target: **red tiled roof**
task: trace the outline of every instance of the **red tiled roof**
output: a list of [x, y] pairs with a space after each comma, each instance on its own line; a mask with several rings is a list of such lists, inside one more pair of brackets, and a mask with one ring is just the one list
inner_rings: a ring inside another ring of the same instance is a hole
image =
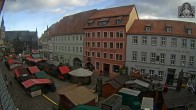
[[33, 74], [37, 72], [40, 72], [39, 68], [36, 66], [31, 66], [33, 67], [28, 67], [28, 71], [29, 70], [31, 74]]
[[17, 68], [16, 70], [15, 68], [14, 73], [17, 78], [18, 76], [19, 78], [20, 74]]
[[127, 15], [128, 16], [132, 10], [134, 6], [135, 5], [130, 5], [126, 6], [116, 7], [110, 8], [99, 10], [92, 15], [89, 19], [94, 19], [106, 17], [120, 16]]
[[67, 16], [66, 16], [58, 22], [52, 25], [46, 32], [49, 32], [49, 34], [56, 35], [60, 35], [73, 34], [77, 34], [84, 33], [83, 27], [85, 26], [87, 22], [89, 17], [95, 12], [98, 10], [91, 10], [89, 11], [81, 12], [73, 15]]
[[48, 79], [31, 79], [27, 80], [21, 83], [23, 84], [25, 88], [28, 88], [34, 85], [44, 84], [48, 84], [52, 83], [52, 81]]
[[[157, 35], [176, 36], [183, 37], [196, 38], [196, 23], [186, 22], [181, 21], [165, 20], [143, 20], [145, 19], [141, 20], [142, 19], [138, 20], [135, 20], [133, 24], [129, 30], [127, 34], [139, 34], [143, 35], [141, 34], [150, 35]], [[151, 25], [151, 32], [146, 32], [145, 30], [145, 26], [148, 26], [146, 25]], [[188, 35], [186, 29], [187, 28], [191, 28], [192, 30], [192, 35]], [[166, 27], [168, 26], [172, 28], [172, 31], [170, 32], [166, 32]]]
[[59, 69], [61, 73], [62, 74], [66, 74], [70, 72], [70, 69], [66, 66], [60, 66]]

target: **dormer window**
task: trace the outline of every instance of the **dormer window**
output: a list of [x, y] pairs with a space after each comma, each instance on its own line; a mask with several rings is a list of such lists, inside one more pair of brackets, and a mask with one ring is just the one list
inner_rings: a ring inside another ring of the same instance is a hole
[[108, 23], [105, 21], [99, 21], [98, 24], [100, 26], [106, 25]]
[[106, 25], [109, 19], [110, 18], [102, 18], [98, 21], [98, 25], [101, 26]]
[[192, 34], [192, 29], [187, 29], [187, 34], [190, 35]]
[[166, 32], [171, 32], [172, 30], [172, 28], [170, 27], [166, 27]]
[[88, 26], [92, 25], [94, 22], [94, 20], [89, 20], [88, 22]]
[[120, 24], [122, 20], [123, 16], [120, 16], [116, 18], [116, 24]]
[[118, 18], [116, 21], [116, 24], [120, 24], [121, 22], [120, 18], [119, 20]]
[[151, 30], [151, 26], [145, 26], [145, 30], [146, 32], [150, 32]]

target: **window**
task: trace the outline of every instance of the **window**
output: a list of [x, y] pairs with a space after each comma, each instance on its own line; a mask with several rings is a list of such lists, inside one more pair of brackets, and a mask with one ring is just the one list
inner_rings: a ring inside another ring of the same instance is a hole
[[65, 45], [65, 51], [67, 51], [67, 47]]
[[157, 44], [157, 37], [151, 37], [151, 44], [152, 46], [156, 46]]
[[73, 36], [73, 42], [75, 40], [75, 36]]
[[68, 35], [68, 40], [69, 42], [70, 38]]
[[123, 43], [116, 43], [116, 48], [119, 49], [123, 49]]
[[78, 47], [76, 47], [76, 52], [78, 52]]
[[175, 54], [171, 54], [170, 62], [171, 60], [170, 64], [172, 65], [176, 65], [175, 64], [176, 55]]
[[190, 56], [189, 59], [189, 67], [193, 67], [194, 63], [194, 56]]
[[154, 76], [155, 70], [149, 70], [149, 73], [150, 77]]
[[166, 27], [166, 32], [171, 32], [172, 30], [172, 28], [170, 27]]
[[78, 37], [80, 36], [76, 36], [76, 40], [78, 41]]
[[80, 37], [80, 42], [82, 39], [82, 34]]
[[68, 51], [70, 51], [70, 47], [68, 45]]
[[88, 52], [88, 56], [90, 57], [90, 52]]
[[107, 46], [107, 42], [104, 42], [104, 48], [105, 48], [109, 47]]
[[82, 47], [80, 47], [80, 52], [82, 52]]
[[114, 37], [114, 33], [112, 32], [110, 32], [110, 38], [113, 38]]
[[85, 46], [87, 47], [88, 46], [88, 42], [85, 42]]
[[186, 58], [186, 56], [185, 55], [181, 55], [181, 66], [185, 66]]
[[101, 36], [101, 32], [97, 32], [97, 37], [100, 38]]
[[110, 48], [113, 48], [113, 42], [110, 42]]
[[110, 59], [113, 59], [113, 54], [110, 54]]
[[62, 46], [62, 50], [64, 50], [64, 46]]
[[92, 57], [94, 57], [95, 56], [95, 52], [91, 52]]
[[88, 56], [88, 52], [86, 51], [85, 50], [85, 55]]
[[143, 45], [147, 45], [147, 37], [146, 36], [142, 36], [142, 43]]
[[92, 32], [92, 36], [94, 39], [95, 35], [95, 32]]
[[187, 29], [187, 34], [191, 35], [192, 33], [192, 29]]
[[116, 22], [116, 24], [120, 24], [121, 23], [121, 19], [117, 19]]
[[95, 47], [95, 42], [92, 42], [92, 47]]
[[97, 58], [100, 58], [101, 56], [100, 52], [97, 52]]
[[98, 63], [100, 62], [96, 62], [96, 69], [99, 69], [100, 64]]
[[138, 44], [138, 36], [133, 36], [133, 44]]
[[165, 64], [165, 54], [164, 53], [160, 53], [160, 62], [161, 64]]
[[116, 60], [120, 60], [121, 62], [122, 58], [122, 55], [118, 54], [116, 54]]
[[91, 33], [88, 33], [88, 37], [90, 38], [91, 37]]
[[133, 53], [132, 59], [133, 61], [137, 61], [137, 51], [133, 51], [132, 55]]
[[113, 72], [114, 72], [118, 73], [120, 68], [120, 66], [118, 65], [113, 65]]
[[144, 75], [146, 71], [146, 69], [141, 69], [141, 73]]
[[97, 25], [102, 26], [107, 24], [107, 21], [101, 21], [97, 23], [99, 24]]
[[150, 32], [151, 30], [151, 26], [145, 26], [145, 30], [146, 32]]
[[73, 53], [75, 51], [75, 47], [73, 47]]
[[147, 56], [147, 52], [141, 52], [141, 56], [142, 62], [146, 62]]
[[88, 47], [90, 47], [90, 42], [88, 42]]
[[104, 37], [107, 38], [107, 34], [109, 33], [105, 32], [104, 33]]
[[171, 45], [172, 47], [176, 47], [177, 45], [177, 38], [171, 38]]
[[121, 32], [116, 32], [116, 36], [117, 38], [122, 37], [123, 37], [123, 31], [119, 31]]
[[151, 61], [151, 63], [155, 63], [156, 59], [156, 53], [151, 53], [150, 63]]
[[187, 46], [187, 40], [186, 39], [182, 39], [182, 48], [186, 48]]
[[193, 49], [195, 48], [195, 40], [190, 40], [190, 48]]
[[97, 42], [97, 47], [100, 47], [101, 46], [100, 42]]
[[166, 46], [166, 38], [165, 37], [161, 37], [161, 46]]
[[163, 80], [163, 76], [164, 72], [162, 71], [158, 71], [158, 80], [161, 81]]
[[104, 54], [104, 58], [108, 58], [107, 53], [102, 53]]

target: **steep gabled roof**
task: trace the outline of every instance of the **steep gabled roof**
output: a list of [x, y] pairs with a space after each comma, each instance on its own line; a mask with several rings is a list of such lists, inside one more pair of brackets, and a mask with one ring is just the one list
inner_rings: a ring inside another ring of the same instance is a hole
[[[167, 20], [148, 20], [142, 19], [144, 20], [139, 19], [141, 20], [135, 20], [133, 24], [130, 29], [129, 28], [128, 34], [134, 34], [132, 35], [137, 34], [135, 35], [139, 34], [152, 35], [159, 35], [174, 36], [185, 37], [192, 38], [196, 38], [196, 23], [190, 22], [179, 21]], [[151, 26], [151, 28], [152, 28], [150, 32], [146, 32], [145, 30], [145, 26]], [[187, 34], [187, 30], [185, 29], [192, 29], [192, 34], [190, 35]], [[166, 32], [166, 27], [170, 27], [172, 28], [171, 32]]]
[[94, 19], [108, 17], [120, 16], [129, 15], [132, 10], [134, 6], [135, 5], [130, 5], [126, 6], [116, 7], [110, 8], [99, 10], [90, 17], [89, 19]]

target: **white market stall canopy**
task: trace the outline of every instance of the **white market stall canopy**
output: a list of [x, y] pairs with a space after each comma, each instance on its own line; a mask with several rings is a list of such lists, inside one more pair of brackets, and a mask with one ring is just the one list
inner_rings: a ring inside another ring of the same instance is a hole
[[92, 76], [93, 72], [90, 71], [82, 68], [80, 68], [75, 70], [74, 70], [68, 73], [70, 74], [70, 75], [79, 77], [83, 77]]

